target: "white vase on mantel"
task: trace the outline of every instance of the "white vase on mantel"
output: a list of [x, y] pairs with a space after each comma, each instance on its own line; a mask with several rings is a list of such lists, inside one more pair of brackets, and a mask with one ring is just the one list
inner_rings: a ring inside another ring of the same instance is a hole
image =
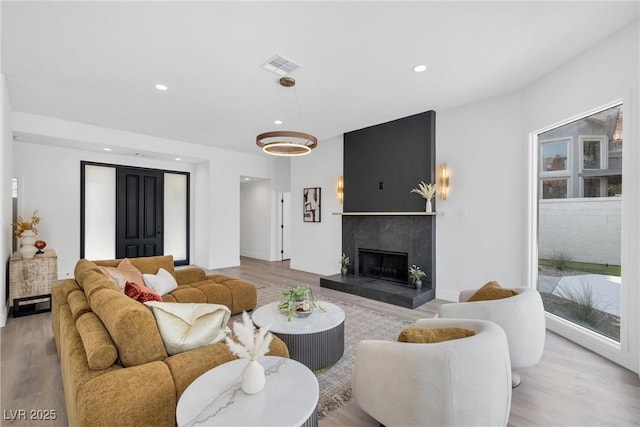
[[431, 199], [430, 199], [426, 201], [425, 213], [426, 212], [433, 212], [432, 208], [432, 204]]
[[33, 258], [38, 249], [34, 245], [36, 238], [36, 234], [31, 230], [24, 230], [21, 234], [21, 247], [17, 250], [23, 258]]
[[241, 387], [244, 392], [248, 394], [255, 394], [261, 391], [265, 385], [265, 375], [263, 366], [256, 360], [250, 360], [243, 370], [241, 382]]

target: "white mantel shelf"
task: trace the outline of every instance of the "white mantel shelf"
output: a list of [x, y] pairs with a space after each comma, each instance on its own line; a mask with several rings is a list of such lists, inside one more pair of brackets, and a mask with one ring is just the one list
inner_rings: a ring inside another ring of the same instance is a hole
[[444, 215], [444, 212], [333, 212], [332, 215], [351, 216], [433, 216]]

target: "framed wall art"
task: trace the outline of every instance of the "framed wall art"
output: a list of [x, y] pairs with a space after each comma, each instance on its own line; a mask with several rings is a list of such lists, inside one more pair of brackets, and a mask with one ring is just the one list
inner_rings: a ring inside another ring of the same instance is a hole
[[311, 188], [303, 188], [303, 222], [321, 222], [321, 187], [313, 187]]

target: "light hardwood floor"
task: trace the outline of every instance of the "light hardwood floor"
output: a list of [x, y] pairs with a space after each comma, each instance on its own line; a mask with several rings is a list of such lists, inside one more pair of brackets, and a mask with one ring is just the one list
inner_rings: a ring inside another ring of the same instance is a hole
[[[509, 426], [640, 426], [640, 380], [638, 375], [607, 360], [553, 333], [548, 332], [543, 358], [537, 366], [521, 370], [522, 384], [514, 389]], [[1, 426], [65, 426], [66, 421], [59, 363], [53, 341], [50, 312], [21, 318], [10, 318], [0, 334], [1, 358]], [[250, 280], [257, 285], [280, 284], [291, 286], [302, 284], [311, 286], [316, 296], [327, 296], [408, 320], [434, 316], [442, 301], [432, 301], [414, 310], [404, 308], [319, 287], [319, 276], [289, 269], [289, 262], [266, 262], [243, 257], [241, 266], [214, 271]], [[320, 420], [319, 427], [368, 426], [377, 427], [378, 423], [361, 410], [353, 400]], [[56, 421], [10, 420], [13, 411], [26, 410], [55, 409], [57, 413]]]

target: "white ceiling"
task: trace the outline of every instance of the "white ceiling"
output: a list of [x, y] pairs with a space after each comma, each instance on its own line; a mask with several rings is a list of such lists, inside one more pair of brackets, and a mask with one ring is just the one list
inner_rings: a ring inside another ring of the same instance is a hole
[[[14, 111], [23, 112], [244, 152], [260, 153], [254, 142], [257, 134], [278, 128], [272, 121], [282, 119], [281, 129], [306, 131], [321, 139], [428, 110], [442, 110], [524, 88], [611, 33], [638, 19], [639, 1], [629, 1], [523, 1], [304, 2], [152, 2], [16, 2], [2, 1], [2, 70], [6, 78]], [[277, 77], [260, 66], [277, 53], [304, 65], [292, 74], [298, 82], [294, 90], [278, 86]], [[416, 64], [427, 64], [428, 70], [418, 74], [411, 70]], [[162, 82], [170, 88], [165, 92], [156, 91], [153, 85]]]

